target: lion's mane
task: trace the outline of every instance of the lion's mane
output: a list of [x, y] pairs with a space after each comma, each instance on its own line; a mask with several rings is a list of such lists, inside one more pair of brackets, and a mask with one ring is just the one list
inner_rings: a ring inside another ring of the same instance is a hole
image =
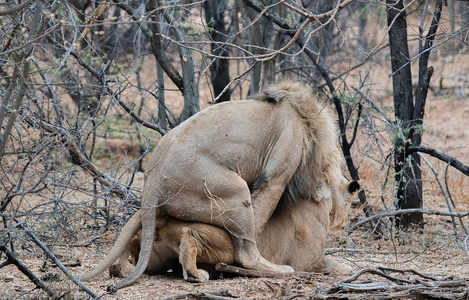
[[[324, 184], [328, 184], [332, 187], [337, 186], [344, 182], [336, 182], [342, 179], [341, 170], [342, 157], [338, 140], [338, 127], [329, 104], [321, 100], [306, 84], [295, 81], [284, 80], [278, 83], [271, 85], [261, 92], [249, 98], [255, 100], [265, 101], [273, 103], [289, 102], [298, 112], [303, 118], [307, 125], [307, 129], [304, 134], [301, 164], [289, 182], [282, 196], [282, 201], [284, 200], [295, 203], [301, 199], [309, 200], [314, 199], [318, 201], [330, 195], [326, 195], [328, 190], [323, 188]], [[335, 205], [340, 207], [345, 205], [345, 203], [341, 203], [342, 199], [338, 199]]]

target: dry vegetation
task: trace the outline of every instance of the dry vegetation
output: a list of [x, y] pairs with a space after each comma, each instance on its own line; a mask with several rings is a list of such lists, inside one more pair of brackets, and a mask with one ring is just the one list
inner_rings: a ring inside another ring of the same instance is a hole
[[[358, 201], [350, 212], [350, 222], [345, 231], [331, 234], [326, 250], [338, 260], [352, 265], [356, 274], [366, 270], [359, 278], [297, 273], [284, 277], [245, 278], [226, 275], [203, 284], [186, 283], [178, 272], [162, 276], [143, 275], [137, 283], [112, 295], [104, 295], [102, 299], [251, 299], [273, 298], [296, 299], [341, 299], [369, 297], [376, 299], [417, 298], [468, 299], [469, 252], [466, 232], [458, 218], [456, 228], [449, 216], [425, 215], [425, 229], [399, 231], [392, 226], [389, 218], [380, 219], [385, 225], [378, 235], [370, 222], [352, 231], [347, 229], [366, 217]], [[21, 180], [25, 182], [23, 192], [10, 203], [8, 214], [2, 212], [4, 232], [13, 237], [16, 257], [38, 277], [67, 299], [85, 299], [88, 295], [78, 289], [10, 217], [15, 216], [21, 223], [25, 221], [35, 234], [73, 274], [83, 273], [99, 263], [109, 250], [126, 220], [135, 212], [137, 204], [113, 195], [90, 178], [90, 173], [80, 168], [60, 138], [44, 135], [42, 141], [47, 147], [40, 148], [39, 130], [29, 130], [23, 114], [23, 121], [15, 125], [12, 141], [16, 145], [7, 149], [0, 168], [5, 175], [0, 178], [4, 187]], [[454, 157], [469, 166], [469, 58], [467, 44], [449, 41], [432, 51], [430, 63], [434, 70], [425, 110], [423, 144]], [[137, 124], [114, 100], [104, 97], [100, 105], [108, 110], [92, 121], [99, 123], [93, 137], [90, 130], [85, 132], [91, 136], [83, 146], [88, 153], [93, 153], [91, 160], [95, 166], [118, 182], [131, 187], [130, 191], [138, 196], [143, 185], [144, 157], [142, 170], [138, 161], [157, 141], [161, 134]], [[389, 154], [392, 148], [389, 131], [382, 119], [370, 106], [364, 106], [363, 119], [352, 152], [361, 177], [368, 181], [365, 189], [367, 201], [376, 213], [392, 210], [395, 193]], [[422, 160], [424, 208], [439, 211], [448, 211], [448, 198], [455, 203], [451, 209], [457, 212], [469, 212], [469, 179], [459, 171], [432, 157], [424, 155], [430, 164]], [[362, 90], [392, 118], [392, 91], [389, 50], [384, 49], [358, 68], [336, 81], [338, 90], [343, 89], [356, 103], [359, 98], [349, 86], [360, 85], [366, 77], [366, 85]], [[125, 83], [143, 88], [122, 89], [122, 100], [129, 105], [133, 102], [138, 108], [144, 98], [142, 117], [150, 119], [158, 109], [158, 101], [145, 91], [155, 91], [155, 59], [147, 54], [137, 65], [131, 56], [110, 67], [118, 74], [122, 66], [141, 69], [139, 73], [129, 71], [114, 77], [126, 77]], [[0, 266], [0, 299], [45, 299], [49, 296], [18, 270], [17, 266], [11, 264]], [[79, 112], [67, 89], [58, 86], [55, 91], [64, 110], [65, 123], [90, 129], [87, 112]], [[364, 37], [374, 48], [388, 36], [379, 14], [369, 20]], [[183, 109], [184, 99], [166, 76], [166, 107], [177, 117]], [[330, 64], [335, 73], [340, 74], [359, 62], [360, 54], [354, 54], [355, 45], [345, 44], [347, 58]], [[200, 108], [206, 108], [214, 97], [207, 75], [200, 77]], [[105, 293], [106, 287], [118, 280], [103, 274], [86, 285], [98, 295]], [[250, 83], [244, 78], [231, 97], [241, 98], [247, 94]], [[343, 33], [345, 42], [355, 36], [354, 29]], [[43, 111], [52, 114], [53, 104], [48, 102]], [[231, 64], [231, 73], [237, 74], [240, 65]], [[28, 149], [28, 153], [16, 155], [18, 149]], [[441, 30], [449, 32], [449, 23], [444, 23]], [[30, 97], [26, 102], [34, 104], [39, 98]], [[0, 188], [0, 198], [4, 199], [7, 191]], [[38, 183], [46, 177], [46, 189]], [[417, 32], [416, 26], [408, 26], [411, 33]], [[418, 48], [411, 48], [412, 56], [417, 54]], [[417, 64], [413, 64], [413, 74], [417, 74]], [[36, 148], [41, 155], [30, 155]], [[91, 76], [87, 75], [87, 82], [94, 82]], [[45, 69], [48, 61], [39, 62]], [[440, 188], [439, 181], [444, 189], [445, 199]], [[196, 61], [202, 63], [203, 59], [196, 56]], [[370, 290], [354, 291], [357, 287]], [[90, 83], [87, 88], [92, 90], [94, 86]], [[413, 25], [420, 21], [416, 16]]]

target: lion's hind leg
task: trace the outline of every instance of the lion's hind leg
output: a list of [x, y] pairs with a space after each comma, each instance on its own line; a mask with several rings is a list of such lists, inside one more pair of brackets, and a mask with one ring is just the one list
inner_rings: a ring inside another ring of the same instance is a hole
[[[281, 273], [293, 272], [293, 267], [275, 264], [268, 261], [261, 256], [257, 247], [255, 229], [257, 220], [253, 208], [254, 204], [251, 200], [251, 192], [247, 183], [239, 174], [215, 163], [210, 165], [205, 160], [203, 166], [197, 167], [191, 175], [199, 181], [203, 178], [202, 184], [196, 184], [177, 194], [177, 200], [169, 201], [165, 205], [165, 210], [172, 216], [177, 216], [186, 221], [209, 224], [225, 229], [230, 235], [234, 249], [236, 262], [248, 269]], [[276, 190], [277, 194], [273, 197], [274, 201], [268, 208], [273, 211], [284, 189], [279, 186]], [[263, 215], [258, 218], [268, 219], [270, 214]], [[257, 211], [262, 210], [265, 206], [257, 205]], [[270, 195], [263, 194], [268, 201]], [[263, 224], [268, 220], [262, 220]]]

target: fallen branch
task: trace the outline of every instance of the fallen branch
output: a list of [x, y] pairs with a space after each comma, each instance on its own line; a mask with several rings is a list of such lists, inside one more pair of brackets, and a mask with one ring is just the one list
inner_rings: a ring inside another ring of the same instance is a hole
[[407, 273], [411, 273], [420, 276], [420, 277], [434, 281], [442, 280], [446, 280], [452, 277], [453, 276], [448, 276], [440, 279], [427, 275], [421, 273], [412, 269], [403, 269], [403, 270], [392, 268], [380, 266], [379, 265], [378, 269], [389, 272], [395, 272], [404, 274]]
[[[354, 275], [334, 285], [326, 290], [326, 294], [329, 294], [342, 292], [346, 293], [353, 292], [394, 291], [407, 291], [420, 293], [424, 292], [434, 292], [436, 288], [440, 292], [453, 292], [455, 288], [467, 287], [464, 282], [457, 280], [447, 280], [449, 277], [438, 279], [410, 269], [403, 270], [384, 267], [378, 267], [376, 268], [370, 268], [361, 270]], [[364, 274], [371, 274], [378, 275], [392, 281], [392, 283], [386, 282], [369, 282], [351, 283]], [[398, 278], [390, 275], [392, 272], [401, 274], [410, 273], [419, 277], [411, 280]], [[429, 281], [425, 281], [421, 278], [429, 279]]]
[[13, 14], [21, 10], [27, 6], [33, 1], [31, 0], [27, 0], [20, 4], [12, 7], [10, 6], [8, 9], [0, 11], [0, 16], [3, 16]]
[[240, 276], [259, 277], [274, 277], [280, 274], [276, 272], [261, 271], [248, 269], [247, 269], [230, 265], [229, 265], [222, 263], [218, 263], [215, 267], [216, 270], [222, 272], [230, 273], [232, 274], [236, 274]]
[[400, 283], [412, 283], [412, 281], [405, 279], [400, 279], [389, 275], [379, 268], [366, 268], [368, 269], [363, 269], [358, 272], [354, 275], [344, 280], [339, 283], [340, 284], [350, 283], [358, 279], [361, 275], [369, 273], [369, 274], [373, 274], [378, 275], [387, 279], [393, 282]]
[[329, 255], [337, 253], [368, 253], [384, 255], [393, 254], [406, 254], [409, 252], [405, 251], [387, 251], [370, 249], [366, 249], [346, 248], [326, 248], [325, 247], [324, 252], [325, 255]]
[[0, 252], [6, 253], [5, 254], [7, 258], [7, 263], [1, 265], [5, 266], [8, 264], [13, 264], [25, 275], [39, 288], [44, 290], [50, 297], [54, 299], [58, 299], [58, 297], [54, 291], [46, 284], [33, 274], [31, 270], [24, 265], [5, 245], [1, 244], [0, 247]]
[[446, 216], [460, 217], [464, 217], [469, 215], [469, 211], [467, 212], [449, 212], [439, 211], [427, 209], [415, 208], [417, 209], [404, 209], [393, 211], [386, 212], [374, 215], [370, 217], [364, 219], [352, 225], [347, 231], [350, 232], [367, 223], [381, 218], [391, 216], [405, 214], [417, 213], [421, 213]]
[[292, 277], [299, 278], [311, 278], [309, 277], [320, 275], [320, 273], [308, 272], [299, 272], [283, 273], [264, 271], [252, 270], [225, 264], [226, 263], [219, 263], [214, 267], [217, 271], [226, 273], [235, 274], [239, 276], [254, 277], [279, 278], [294, 278]]
[[414, 289], [422, 291], [422, 290], [429, 291], [435, 290], [436, 288], [440, 289], [446, 288], [451, 289], [457, 287], [461, 287], [465, 285], [458, 281], [450, 282], [432, 282], [430, 287], [426, 284], [421, 284], [401, 285], [392, 283], [384, 282], [360, 283], [340, 283], [330, 288], [327, 292], [328, 294], [332, 293], [345, 292], [345, 293], [352, 292], [361, 292], [384, 291], [395, 291], [414, 290]]
[[[42, 241], [39, 240], [29, 228], [26, 224], [22, 223], [18, 223], [18, 226], [24, 230], [31, 238], [45, 253], [64, 273], [68, 277], [81, 289], [83, 290], [90, 295], [93, 299], [97, 298], [97, 295], [85, 285], [83, 284], [71, 274], [68, 270], [55, 256]], [[17, 220], [14, 221], [18, 222]]]
[[188, 293], [170, 297], [162, 299], [163, 300], [167, 300], [186, 299], [190, 299], [194, 298], [194, 299], [215, 300], [224, 300], [228, 299], [239, 298], [239, 297], [233, 295], [226, 290], [227, 291], [213, 292], [206, 292]]

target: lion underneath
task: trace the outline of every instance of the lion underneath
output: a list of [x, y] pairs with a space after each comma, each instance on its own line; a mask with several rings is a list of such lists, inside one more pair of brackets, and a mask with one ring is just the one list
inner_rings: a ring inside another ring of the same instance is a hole
[[259, 252], [257, 241], [265, 226], [280, 202], [300, 205], [304, 202], [312, 201], [321, 202], [323, 192], [328, 189], [332, 195], [332, 209], [335, 213], [332, 222], [332, 227], [343, 223], [347, 216], [347, 210], [341, 209], [347, 205], [347, 199], [340, 195], [334, 198], [344, 181], [341, 171], [342, 158], [339, 147], [337, 126], [329, 106], [311, 93], [310, 88], [300, 82], [284, 81], [267, 88], [247, 101], [232, 101], [212, 106], [198, 113], [182, 123], [160, 139], [153, 152], [145, 176], [141, 208], [126, 224], [110, 252], [98, 266], [79, 278], [87, 281], [109, 268], [122, 254], [141, 226], [142, 241], [138, 262], [131, 274], [111, 287], [112, 291], [133, 284], [146, 269], [151, 255], [155, 232], [163, 228], [168, 219], [213, 225], [226, 230], [232, 242], [235, 262], [244, 268], [281, 273], [294, 271], [290, 265], [277, 264], [265, 259]]

